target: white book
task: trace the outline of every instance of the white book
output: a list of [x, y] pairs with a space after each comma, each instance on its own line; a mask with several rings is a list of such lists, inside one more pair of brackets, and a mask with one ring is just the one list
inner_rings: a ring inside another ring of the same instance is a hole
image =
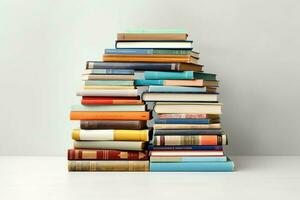
[[127, 97], [134, 96], [138, 96], [138, 91], [137, 89], [121, 90], [116, 90], [118, 89], [113, 90], [109, 90], [87, 89], [82, 89], [77, 92], [77, 96], [121, 96], [119, 97], [125, 96], [129, 96]]

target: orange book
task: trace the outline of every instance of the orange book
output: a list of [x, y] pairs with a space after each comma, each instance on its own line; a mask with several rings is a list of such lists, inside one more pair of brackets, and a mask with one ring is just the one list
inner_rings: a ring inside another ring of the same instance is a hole
[[164, 80], [164, 85], [167, 86], [193, 86], [204, 87], [202, 86], [211, 87], [218, 87], [218, 81], [210, 81], [199, 79], [195, 80]]
[[140, 112], [142, 111], [134, 112], [77, 112], [71, 111], [70, 114], [70, 119], [73, 120], [149, 120], [150, 118], [150, 113], [148, 112]]

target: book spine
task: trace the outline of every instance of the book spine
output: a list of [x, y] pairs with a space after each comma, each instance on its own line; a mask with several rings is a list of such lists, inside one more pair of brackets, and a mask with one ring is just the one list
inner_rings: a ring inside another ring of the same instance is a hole
[[94, 141], [94, 140], [101, 141], [129, 141], [148, 141], [149, 137], [148, 130], [111, 130], [107, 129], [101, 130], [86, 130], [74, 129], [72, 132], [72, 139], [75, 140]]
[[150, 118], [150, 113], [148, 112], [70, 112], [70, 119], [73, 120], [149, 120]]
[[164, 136], [160, 135], [162, 136], [155, 136], [154, 139], [154, 145], [159, 146], [178, 145], [208, 145], [206, 146], [213, 145], [223, 145], [227, 144], [227, 142], [226, 137], [221, 136], [217, 135], [195, 135], [175, 136]]
[[75, 139], [74, 144], [74, 148], [77, 149], [104, 149], [117, 150], [136, 151], [143, 151], [145, 146], [145, 144], [144, 142], [136, 141], [76, 141]]
[[100, 74], [92, 74], [90, 75], [82, 75], [82, 79], [83, 81], [88, 80], [121, 80], [119, 81], [126, 80], [124, 81], [129, 80], [134, 80], [134, 75], [122, 75], [116, 74], [118, 75], [112, 74], [107, 74], [109, 75], [105, 74], [106, 75]]
[[146, 128], [147, 121], [138, 121], [120, 120], [82, 120], [81, 119], [80, 124], [81, 129], [128, 129], [135, 130], [142, 129]]
[[195, 145], [191, 145], [185, 146], [187, 145], [177, 146], [155, 146], [151, 144], [148, 145], [148, 150], [210, 150], [221, 151], [223, 150], [223, 146], [211, 146], [201, 145], [203, 146]]
[[85, 83], [85, 85], [90, 85], [107, 86], [132, 86], [134, 85], [134, 81], [132, 80], [127, 80], [129, 81], [125, 80], [86, 80]]
[[148, 171], [149, 169], [149, 162], [147, 161], [91, 161], [85, 160], [83, 161], [68, 161], [68, 170], [71, 171]]
[[193, 79], [193, 73], [192, 71], [178, 72], [168, 72], [150, 71], [145, 71], [144, 74], [145, 79], [148, 80], [182, 80]]
[[203, 119], [208, 118], [208, 115], [206, 114], [195, 114], [189, 113], [187, 114], [158, 114], [158, 117], [161, 119], [173, 118], [182, 119]]
[[155, 119], [155, 123], [158, 124], [208, 124], [210, 123], [210, 119]]
[[156, 85], [164, 85], [164, 81], [162, 80], [145, 80], [139, 79], [141, 80], [135, 80], [134, 83], [136, 86], [141, 86]]
[[106, 111], [145, 111], [145, 105], [107, 105], [103, 106], [99, 105], [95, 106], [91, 105], [87, 106], [83, 105], [74, 105], [72, 106], [71, 107], [71, 111], [76, 112], [85, 112], [83, 111], [89, 112]]
[[183, 157], [174, 157], [162, 156], [164, 157], [156, 156], [151, 156], [150, 158], [150, 162], [177, 162], [175, 163], [182, 162], [225, 162], [227, 161], [227, 157], [225, 156], [210, 156], [192, 157], [185, 156]]
[[191, 162], [171, 163], [150, 163], [150, 171], [159, 171], [163, 172], [170, 171], [181, 171], [202, 172], [200, 171], [207, 172], [212, 172], [219, 171], [230, 172], [234, 170], [234, 165], [232, 161], [228, 161], [224, 162]]
[[179, 49], [175, 50], [177, 49], [172, 50], [160, 49], [154, 49], [153, 52], [153, 54], [161, 54], [176, 55], [189, 55], [191, 52], [191, 50], [181, 50]]
[[107, 99], [82, 99], [81, 102], [81, 104], [86, 105], [103, 105], [101, 104], [108, 105], [130, 105], [143, 104], [141, 100], [129, 100]]
[[116, 86], [112, 85], [108, 86], [102, 86], [98, 85], [100, 86], [94, 85], [85, 85], [84, 84], [83, 89], [109, 89], [107, 90], [114, 89], [135, 89], [135, 87], [133, 86]]
[[[120, 69], [101, 69], [106, 71], [104, 72], [106, 73], [102, 73], [105, 74], [120, 75], [134, 75], [134, 70]], [[100, 73], [95, 73], [98, 74]], [[98, 69], [94, 69], [96, 70]], [[98, 71], [94, 71], [96, 72]], [[93, 71], [92, 72], [93, 74]]]
[[147, 55], [152, 55], [153, 53], [153, 49], [105, 49], [105, 54], [132, 54], [136, 55], [134, 54], [140, 55], [138, 54]]
[[136, 89], [132, 90], [95, 90], [89, 89], [87, 90], [80, 90], [77, 92], [77, 96], [108, 96], [125, 97], [138, 96], [137, 91]]
[[69, 149], [68, 152], [68, 160], [147, 160], [149, 156], [148, 157], [148, 152], [128, 151], [108, 150], [85, 150]]
[[149, 88], [148, 92], [154, 93], [156, 92], [165, 93], [163, 92], [170, 93], [203, 93], [207, 91], [206, 88], [207, 87], [190, 87], [172, 86], [149, 86]]
[[217, 129], [221, 128], [221, 125], [218, 123], [214, 124], [154, 124], [153, 127], [155, 129]]
[[222, 133], [221, 129], [187, 129], [180, 129], [176, 130], [172, 129], [157, 129], [153, 131], [154, 136], [155, 135], [218, 135], [222, 134]]

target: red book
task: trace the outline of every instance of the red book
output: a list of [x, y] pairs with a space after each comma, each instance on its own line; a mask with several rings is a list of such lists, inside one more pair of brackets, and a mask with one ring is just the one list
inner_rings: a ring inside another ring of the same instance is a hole
[[83, 97], [81, 101], [81, 104], [86, 105], [93, 105], [110, 104], [143, 104], [143, 102], [139, 99], [136, 97]]

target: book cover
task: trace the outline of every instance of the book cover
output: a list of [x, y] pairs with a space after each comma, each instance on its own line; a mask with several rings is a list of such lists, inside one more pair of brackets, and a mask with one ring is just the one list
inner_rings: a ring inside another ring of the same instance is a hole
[[211, 122], [211, 120], [209, 119], [155, 119], [155, 124], [210, 124]]
[[86, 75], [82, 75], [82, 80], [111, 80], [134, 80], [134, 75], [124, 75], [116, 74], [118, 75], [114, 74], [90, 74]]
[[135, 89], [135, 87], [133, 86], [121, 86], [111, 85], [107, 86], [103, 85], [83, 85], [83, 87], [81, 88], [86, 89], [95, 89], [102, 90], [100, 89], [108, 90], [112, 90], [114, 89], [119, 90], [123, 89], [126, 90]]
[[182, 135], [178, 136], [174, 135], [158, 135], [154, 136], [154, 143], [152, 143], [156, 146], [164, 146], [173, 145], [171, 146], [180, 145], [204, 145], [208, 146], [213, 145], [226, 145], [227, 143], [227, 139], [226, 135]]
[[171, 50], [173, 49], [105, 49], [105, 54], [123, 54], [142, 55], [189, 55], [196, 58], [199, 58], [199, 54], [200, 53], [189, 50], [175, 49]]
[[143, 151], [145, 147], [145, 142], [139, 141], [77, 141], [75, 140], [73, 144], [75, 149], [104, 149], [117, 150], [136, 151]]
[[163, 162], [174, 163], [191, 162], [223, 162], [227, 161], [227, 157], [225, 156], [209, 156], [195, 157], [177, 156], [179, 157], [169, 156], [171, 157], [165, 156], [151, 156], [150, 158], [150, 162], [156, 162], [160, 163]]
[[158, 156], [162, 157], [163, 156], [172, 157], [193, 156], [193, 157], [200, 156], [224, 156], [224, 152], [223, 151], [205, 150], [157, 150], [153, 151], [150, 151], [150, 156]]
[[86, 105], [123, 105], [136, 105], [143, 104], [143, 102], [139, 99], [136, 97], [83, 97], [81, 101], [81, 104]]
[[150, 118], [150, 113], [148, 112], [119, 112], [113, 111], [115, 112], [70, 112], [70, 119], [73, 120], [149, 120]]
[[148, 150], [161, 151], [185, 150], [193, 150], [198, 151], [196, 150], [211, 151], [221, 151], [223, 150], [223, 146], [219, 145], [220, 146], [211, 146], [201, 145], [203, 146], [197, 145], [191, 145], [171, 146], [154, 146], [153, 144], [149, 144], [148, 146]]
[[152, 85], [165, 86], [183, 86], [202, 87], [218, 87], [218, 81], [214, 81], [196, 80], [153, 80], [137, 79], [139, 80], [135, 80], [134, 83], [137, 86], [148, 86]]
[[90, 112], [107, 111], [145, 111], [145, 105], [75, 105], [71, 106], [71, 111], [76, 112], [83, 112], [85, 111]]
[[155, 129], [153, 132], [154, 135], [219, 135], [223, 134], [222, 130], [220, 129]]
[[136, 130], [143, 129], [147, 128], [147, 122], [145, 119], [144, 121], [140, 120], [81, 120], [80, 123], [80, 128], [83, 129], [123, 129]]

